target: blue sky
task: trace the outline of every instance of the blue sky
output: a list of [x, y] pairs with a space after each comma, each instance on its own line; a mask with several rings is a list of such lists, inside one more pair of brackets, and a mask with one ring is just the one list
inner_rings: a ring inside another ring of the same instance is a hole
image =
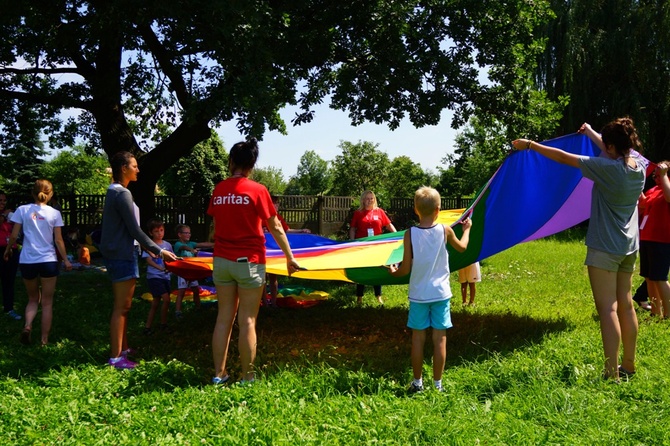
[[[368, 141], [379, 145], [377, 149], [387, 154], [391, 160], [398, 156], [405, 155], [425, 169], [436, 171], [446, 153], [452, 153], [456, 131], [450, 127], [451, 113], [447, 111], [443, 112], [440, 124], [416, 129], [409, 120], [404, 120], [398, 129], [391, 131], [387, 125], [364, 124], [355, 127], [350, 125], [350, 120], [345, 112], [332, 110], [325, 104], [314, 109], [316, 113], [312, 122], [293, 128], [290, 122], [297, 108], [289, 107], [282, 110], [281, 115], [287, 124], [288, 135], [282, 135], [278, 132], [266, 132], [263, 139], [259, 144], [260, 154], [257, 167], [274, 167], [282, 169], [285, 181], [295, 174], [301, 157], [307, 150], [314, 150], [322, 159], [332, 161], [340, 152], [339, 145], [341, 141], [349, 141], [355, 143], [362, 141]], [[229, 122], [218, 128], [218, 132], [227, 149], [237, 142], [245, 139], [235, 128], [234, 122]]]

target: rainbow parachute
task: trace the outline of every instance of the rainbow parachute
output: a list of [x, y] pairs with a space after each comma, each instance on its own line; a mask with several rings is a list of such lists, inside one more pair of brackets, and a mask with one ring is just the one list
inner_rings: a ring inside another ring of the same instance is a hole
[[[469, 215], [473, 222], [468, 249], [463, 253], [459, 253], [448, 247], [451, 271], [455, 271], [476, 261], [480, 261], [515, 245], [557, 233], [582, 222], [589, 218], [592, 182], [582, 176], [579, 169], [554, 162], [532, 151], [511, 152], [477, 196], [469, 209], [440, 212], [440, 223], [451, 225], [458, 236], [462, 233], [460, 221]], [[300, 265], [308, 270], [293, 274], [297, 278], [346, 281], [369, 285], [379, 285], [408, 283], [409, 277], [397, 278], [390, 275], [386, 266], [402, 261], [404, 231], [342, 242], [310, 234], [288, 234], [289, 243]], [[211, 275], [212, 257], [198, 257], [170, 263], [167, 268], [179, 276], [191, 279], [200, 279]], [[579, 155], [598, 156], [600, 151], [585, 135], [574, 134], [543, 142], [548, 145]], [[287, 276], [285, 257], [269, 233], [266, 237], [267, 259], [267, 272]]]

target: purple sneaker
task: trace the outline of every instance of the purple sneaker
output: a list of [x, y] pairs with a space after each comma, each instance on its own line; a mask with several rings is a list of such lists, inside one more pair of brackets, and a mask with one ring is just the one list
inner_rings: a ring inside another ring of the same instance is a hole
[[120, 358], [115, 361], [111, 358], [109, 359], [108, 364], [108, 365], [116, 368], [117, 369], [134, 369], [137, 365], [137, 363], [133, 362], [122, 356]]
[[123, 350], [121, 353], [121, 357], [126, 358], [129, 356], [134, 356], [137, 352], [137, 350], [129, 347], [127, 350]]

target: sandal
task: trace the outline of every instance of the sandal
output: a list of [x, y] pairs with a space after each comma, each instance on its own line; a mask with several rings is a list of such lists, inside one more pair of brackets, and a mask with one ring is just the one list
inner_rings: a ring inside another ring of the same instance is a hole
[[649, 302], [647, 301], [635, 301], [641, 309], [648, 311], [651, 311], [652, 308]]
[[26, 345], [30, 345], [31, 343], [31, 329], [26, 327], [26, 329], [25, 327], [21, 333], [20, 338], [20, 340], [21, 344]]

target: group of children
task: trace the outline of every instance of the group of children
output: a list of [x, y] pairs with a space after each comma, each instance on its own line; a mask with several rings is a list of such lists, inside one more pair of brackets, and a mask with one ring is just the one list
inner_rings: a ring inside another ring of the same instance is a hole
[[[450, 301], [452, 294], [450, 288], [447, 243], [461, 253], [467, 248], [472, 221], [467, 217], [462, 221], [463, 231], [460, 240], [451, 227], [435, 223], [440, 211], [440, 195], [434, 188], [423, 187], [416, 191], [414, 199], [415, 211], [419, 218], [419, 224], [406, 232], [404, 238], [404, 252], [402, 264], [390, 266], [390, 273], [396, 277], [410, 274], [408, 327], [412, 329], [411, 360], [414, 378], [409, 389], [411, 393], [423, 391], [422, 371], [424, 347], [427, 329], [432, 327], [433, 355], [433, 379], [436, 390], [442, 391], [441, 379], [446, 360], [446, 330], [451, 327]], [[147, 283], [152, 296], [152, 302], [143, 333], [149, 335], [153, 333], [152, 324], [160, 306], [160, 330], [165, 331], [169, 330], [167, 325], [171, 291], [170, 276], [162, 260], [145, 251], [142, 256], [147, 262]], [[173, 247], [165, 239], [165, 224], [159, 219], [150, 219], [147, 229], [152, 240], [163, 249], [173, 252], [179, 257], [194, 257], [200, 248], [213, 248], [213, 242], [198, 243], [190, 240], [191, 234], [189, 225], [179, 224], [176, 228], [177, 241]], [[470, 291], [469, 305], [474, 304], [477, 283], [482, 279], [478, 262], [458, 271], [463, 304], [468, 304], [466, 292]], [[198, 281], [187, 281], [179, 276], [175, 316], [182, 319], [182, 302], [187, 289], [192, 290], [195, 309], [200, 308], [199, 287]]]
[[[152, 302], [144, 329], [144, 335], [150, 335], [154, 333], [152, 324], [160, 306], [160, 331], [169, 331], [168, 324], [168, 318], [171, 288], [170, 274], [167, 270], [163, 261], [160, 257], [155, 257], [151, 253], [144, 251], [142, 257], [147, 261], [147, 282], [152, 298]], [[178, 239], [173, 248], [171, 244], [164, 240], [165, 232], [165, 225], [160, 219], [152, 218], [147, 225], [147, 230], [153, 242], [162, 248], [171, 252], [180, 257], [194, 257], [200, 248], [213, 248], [213, 243], [209, 242], [198, 243], [190, 240], [191, 236], [190, 226], [183, 224], [177, 225], [176, 232]], [[178, 291], [175, 308], [175, 315], [178, 320], [182, 320], [182, 304], [186, 291], [190, 289], [193, 295], [194, 308], [199, 309], [201, 305], [199, 293], [199, 282], [191, 281], [178, 277], [177, 283]]]

